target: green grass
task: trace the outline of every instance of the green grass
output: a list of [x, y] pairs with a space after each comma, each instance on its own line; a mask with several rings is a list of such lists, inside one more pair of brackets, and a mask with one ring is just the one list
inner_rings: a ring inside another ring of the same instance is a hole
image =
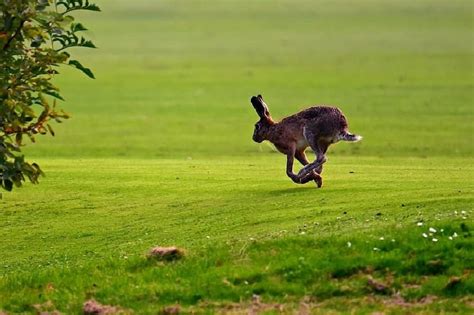
[[[80, 159], [72, 165], [70, 159], [51, 159], [43, 163], [51, 171], [40, 187], [28, 186], [9, 195], [7, 202], [13, 210], [2, 210], [1, 238], [10, 240], [1, 244], [3, 279], [0, 290], [5, 296], [5, 309], [15, 312], [35, 311], [32, 305], [53, 302], [52, 307], [60, 310], [77, 312], [86, 298], [94, 297], [104, 303], [117, 304], [140, 313], [155, 313], [163, 306], [177, 302], [186, 307], [200, 308], [195, 303], [205, 303], [208, 310], [220, 307], [209, 302], [232, 303], [251, 299], [253, 294], [261, 294], [265, 300], [282, 302], [290, 309], [306, 296], [330, 301], [332, 297], [359, 298], [372, 292], [366, 283], [369, 274], [379, 279], [395, 278], [390, 290], [400, 290], [409, 302], [430, 295], [453, 300], [474, 292], [474, 286], [468, 273], [474, 267], [471, 229], [473, 183], [465, 179], [472, 178], [474, 167], [464, 167], [465, 159], [452, 159], [442, 170], [437, 168], [444, 159], [359, 158], [339, 157], [328, 163], [325, 188], [317, 191], [312, 185], [294, 186], [281, 171], [282, 156], [266, 155], [249, 162], [241, 159], [209, 160], [152, 160], [134, 159], [132, 164], [126, 159]], [[165, 265], [148, 262], [144, 255], [153, 245], [177, 245], [187, 250], [187, 259], [177, 264]], [[449, 307], [431, 303], [428, 310], [467, 310], [466, 304], [449, 302]], [[465, 279], [455, 290], [445, 289], [450, 277], [464, 275]], [[350, 307], [364, 311], [384, 309], [382, 302], [367, 307], [361, 302]], [[424, 238], [421, 233], [427, 233], [430, 226], [438, 230], [434, 237]], [[336, 303], [324, 307], [341, 311], [345, 308]], [[459, 236], [449, 241], [455, 231]]]
[[[57, 80], [67, 101], [64, 105], [74, 118], [56, 127], [57, 137], [44, 138], [24, 150], [30, 159], [39, 162], [47, 174], [39, 186], [27, 185], [0, 199], [0, 310], [12, 313], [35, 313], [39, 310], [81, 313], [82, 304], [88, 297], [141, 314], [156, 314], [165, 306], [178, 303], [187, 311], [210, 313], [231, 310], [245, 314], [255, 293], [266, 303], [281, 303], [289, 313], [306, 301], [314, 313], [370, 313], [378, 310], [393, 313], [472, 313], [474, 286], [472, 272], [474, 268], [472, 230], [474, 176], [472, 3], [465, 1], [359, 1], [355, 4], [338, 1], [113, 1], [99, 2], [104, 12], [81, 16], [100, 49], [93, 51], [75, 50], [82, 63], [94, 69], [98, 80], [91, 81], [66, 68]], [[276, 119], [313, 104], [337, 104], [348, 117], [351, 131], [364, 136], [362, 143], [341, 143], [331, 147], [325, 167], [323, 189], [316, 189], [313, 183], [298, 187], [285, 176], [285, 157], [266, 145], [250, 141], [256, 116], [248, 97], [262, 92]], [[154, 245], [175, 245], [187, 250], [184, 260], [172, 263], [148, 261], [145, 253]], [[375, 292], [367, 283], [369, 276], [389, 286], [386, 292]], [[437, 230], [434, 236], [423, 237], [431, 226]], [[396, 294], [402, 296], [407, 306], [397, 305]], [[462, 278], [458, 284], [448, 285], [454, 276]], [[433, 303], [422, 302], [435, 296]]]

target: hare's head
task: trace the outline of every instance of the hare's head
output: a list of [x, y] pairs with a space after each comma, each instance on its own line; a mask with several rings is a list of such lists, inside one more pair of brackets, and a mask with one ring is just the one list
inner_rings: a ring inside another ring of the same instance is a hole
[[251, 98], [251, 102], [256, 111], [260, 118], [260, 119], [255, 125], [253, 136], [253, 140], [258, 143], [260, 143], [267, 139], [267, 135], [271, 126], [274, 124], [269, 112], [268, 107], [263, 100], [262, 96], [258, 95]]

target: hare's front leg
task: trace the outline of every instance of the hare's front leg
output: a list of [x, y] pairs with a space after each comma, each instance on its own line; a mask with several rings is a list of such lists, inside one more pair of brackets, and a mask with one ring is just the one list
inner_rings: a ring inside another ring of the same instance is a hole
[[295, 152], [295, 148], [293, 147], [292, 149], [291, 147], [287, 154], [287, 160], [286, 173], [288, 177], [292, 179], [293, 182], [297, 183], [301, 183], [298, 175], [294, 174], [293, 172], [294, 156]]
[[293, 169], [294, 159], [295, 157], [301, 162], [300, 158], [302, 157], [296, 152], [296, 143], [291, 143], [289, 147], [284, 149], [280, 149], [281, 152], [285, 152], [287, 156], [287, 163], [286, 172], [287, 176], [291, 178], [293, 182], [297, 183], [298, 184], [302, 184], [306, 183], [319, 176], [318, 174], [313, 175], [312, 172], [310, 175], [300, 176], [293, 173]]

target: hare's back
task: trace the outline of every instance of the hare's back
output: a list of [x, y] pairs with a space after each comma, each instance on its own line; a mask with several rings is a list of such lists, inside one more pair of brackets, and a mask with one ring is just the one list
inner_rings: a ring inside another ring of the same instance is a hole
[[347, 122], [345, 117], [341, 111], [338, 108], [329, 106], [316, 106], [305, 109], [298, 114], [303, 121], [304, 119], [305, 128], [312, 131], [315, 134], [322, 136], [329, 136], [336, 135], [343, 131], [347, 129]]

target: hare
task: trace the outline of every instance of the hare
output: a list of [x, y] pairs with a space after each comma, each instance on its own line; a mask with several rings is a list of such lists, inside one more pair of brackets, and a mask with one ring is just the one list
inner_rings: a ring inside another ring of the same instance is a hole
[[[327, 150], [330, 145], [341, 140], [352, 142], [356, 142], [362, 139], [361, 136], [352, 134], [348, 132], [348, 125], [345, 117], [341, 111], [337, 107], [319, 106], [311, 107], [283, 119], [279, 122], [275, 122], [272, 118], [267, 106], [263, 100], [262, 95], [251, 97], [251, 102], [260, 118], [260, 119], [255, 125], [253, 136], [253, 140], [258, 143], [267, 140], [274, 144], [278, 151], [279, 151], [287, 156], [286, 174], [296, 183], [301, 184], [314, 180], [319, 188], [323, 185], [321, 176], [323, 165], [327, 160], [325, 155]], [[309, 146], [315, 152], [316, 158], [315, 162], [309, 163], [305, 154], [305, 149]], [[293, 167], [294, 157], [304, 166], [297, 175], [293, 173]]]

